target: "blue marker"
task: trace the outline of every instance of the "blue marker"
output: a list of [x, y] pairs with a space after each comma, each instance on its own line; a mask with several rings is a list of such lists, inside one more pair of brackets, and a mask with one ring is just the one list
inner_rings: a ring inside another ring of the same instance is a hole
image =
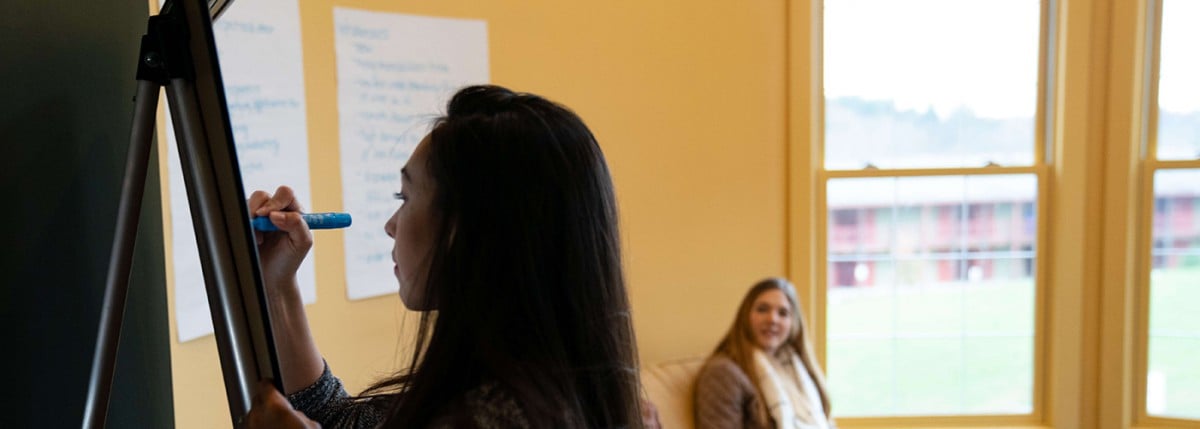
[[[349, 227], [352, 222], [351, 215], [347, 213], [331, 212], [326, 213], [308, 213], [300, 214], [310, 229], [336, 229]], [[271, 232], [280, 230], [272, 223], [268, 217], [263, 216], [250, 219], [254, 230], [262, 232]]]

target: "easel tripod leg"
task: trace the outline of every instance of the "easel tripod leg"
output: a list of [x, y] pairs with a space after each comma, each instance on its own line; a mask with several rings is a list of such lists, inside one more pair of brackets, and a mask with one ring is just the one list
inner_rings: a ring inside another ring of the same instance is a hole
[[126, 299], [134, 249], [155, 127], [155, 116], [160, 85], [151, 81], [139, 80], [137, 90], [131, 136], [117, 217], [117, 222], [107, 276], [95, 351], [93, 358], [83, 422], [85, 428], [99, 428], [104, 426], [107, 412]]

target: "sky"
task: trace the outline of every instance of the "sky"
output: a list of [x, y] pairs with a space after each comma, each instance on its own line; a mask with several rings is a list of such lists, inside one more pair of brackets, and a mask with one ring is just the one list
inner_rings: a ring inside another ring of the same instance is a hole
[[[983, 118], [1032, 117], [1036, 110], [1038, 39], [1040, 23], [1040, 0], [826, 0], [824, 21], [825, 89], [827, 97], [857, 97], [876, 100], [893, 100], [899, 109], [932, 110], [942, 118], [959, 109], [968, 109]], [[1200, 42], [1200, 0], [1165, 0], [1164, 11], [1161, 76], [1159, 101], [1161, 109], [1177, 113], [1200, 111], [1200, 56], [1190, 54]]]
[[1200, 49], [1200, 10], [1200, 0], [1164, 0], [1163, 11], [1159, 92], [1159, 104], [1161, 110], [1177, 113], [1196, 112], [1200, 111], [1200, 55], [1195, 55]]

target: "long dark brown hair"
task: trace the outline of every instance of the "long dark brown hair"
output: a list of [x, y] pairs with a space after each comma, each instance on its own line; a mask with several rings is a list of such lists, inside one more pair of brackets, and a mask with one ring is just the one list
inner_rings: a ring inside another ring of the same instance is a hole
[[430, 259], [425, 307], [438, 310], [422, 313], [410, 368], [369, 388], [364, 395], [396, 393], [386, 426], [425, 427], [445, 406], [485, 383], [496, 383], [512, 395], [533, 427], [640, 428], [636, 351], [621, 263], [616, 203], [609, 171], [596, 139], [578, 116], [564, 107], [536, 95], [514, 92], [498, 86], [471, 86], [458, 91], [448, 103], [446, 115], [436, 121], [430, 133], [428, 167], [435, 184], [435, 211], [442, 220]]
[[[795, 351], [812, 378], [819, 392], [826, 417], [830, 415], [830, 404], [823, 372], [817, 361], [812, 342], [812, 337], [802, 316], [794, 286], [784, 278], [773, 277], [762, 280], [754, 285], [743, 298], [730, 329], [714, 351], [714, 355], [724, 355], [734, 361], [748, 376], [758, 390], [761, 398], [762, 386], [760, 386], [757, 368], [754, 362], [754, 352], [758, 347], [754, 341], [753, 331], [749, 320], [753, 305], [761, 294], [770, 290], [779, 290], [785, 295], [791, 308], [791, 327], [786, 342], [781, 346]], [[760, 409], [754, 411], [761, 422], [769, 419], [765, 405], [760, 401]]]

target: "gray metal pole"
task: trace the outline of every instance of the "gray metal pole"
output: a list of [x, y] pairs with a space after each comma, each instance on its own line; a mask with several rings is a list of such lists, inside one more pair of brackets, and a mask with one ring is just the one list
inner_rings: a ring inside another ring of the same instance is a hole
[[211, 145], [196, 105], [195, 88], [189, 81], [175, 78], [167, 88], [167, 97], [178, 141], [179, 153], [203, 272], [218, 351], [223, 371], [227, 397], [232, 417], [236, 420], [249, 411], [254, 387], [258, 377], [255, 360], [244, 355], [254, 350], [243, 333], [247, 322], [238, 290], [240, 282], [230, 246], [227, 226], [220, 210], [220, 194], [212, 164]]
[[127, 294], [134, 247], [145, 187], [145, 181], [153, 139], [155, 116], [160, 86], [153, 82], [143, 80], [138, 82], [134, 115], [120, 202], [118, 208], [117, 223], [106, 281], [106, 286], [84, 413], [83, 427], [88, 428], [102, 428], [106, 419]]
[[[143, 58], [139, 68], [139, 83], [133, 132], [116, 233], [83, 427], [96, 429], [104, 425], [122, 319], [152, 137], [158, 88], [165, 86], [176, 133], [192, 219], [198, 245], [233, 424], [240, 427], [259, 380], [272, 380], [278, 389], [282, 384], [270, 323], [266, 292], [262, 281], [227, 110], [209, 14], [210, 3], [205, 0], [168, 1], [163, 14], [150, 19], [148, 35], [143, 38]], [[214, 1], [222, 5], [227, 6], [229, 1]]]
[[254, 236], [249, 224], [249, 217], [227, 110], [211, 26], [203, 0], [181, 2], [187, 19], [188, 44], [195, 73], [194, 80], [173, 77], [167, 87], [167, 99], [174, 119], [182, 168], [208, 294], [208, 298], [233, 424], [238, 427], [249, 409], [258, 380], [272, 379], [278, 388], [281, 383], [269, 315], [266, 292], [262, 282]]

